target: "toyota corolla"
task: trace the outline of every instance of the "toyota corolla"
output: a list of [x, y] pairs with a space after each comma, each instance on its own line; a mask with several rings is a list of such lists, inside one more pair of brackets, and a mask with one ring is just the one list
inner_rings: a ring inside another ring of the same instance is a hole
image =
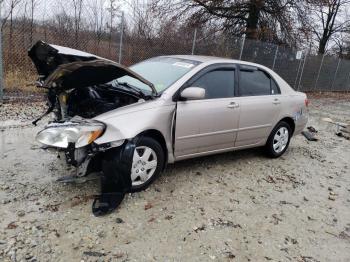
[[279, 157], [287, 150], [292, 136], [301, 132], [307, 123], [308, 115], [307, 111], [308, 101], [304, 93], [294, 91], [278, 74], [266, 67], [258, 64], [235, 60], [213, 57], [180, 55], [155, 57], [141, 62], [128, 68], [109, 60], [81, 51], [49, 44], [39, 41], [29, 51], [29, 55], [33, 61], [39, 74], [39, 85], [47, 89], [49, 105], [48, 113], [53, 112], [55, 119], [38, 133], [36, 139], [47, 147], [63, 153], [67, 163], [77, 168], [77, 176], [85, 176], [93, 171], [118, 172], [122, 169], [130, 179], [130, 191], [137, 191], [147, 188], [159, 175], [168, 163], [201, 156], [255, 147], [264, 147], [270, 157]]

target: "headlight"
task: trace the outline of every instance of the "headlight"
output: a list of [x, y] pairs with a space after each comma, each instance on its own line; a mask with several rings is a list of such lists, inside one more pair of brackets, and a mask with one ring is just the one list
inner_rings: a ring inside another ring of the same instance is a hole
[[75, 148], [79, 148], [87, 145], [91, 143], [99, 137], [100, 137], [103, 132], [105, 127], [104, 124], [97, 122], [88, 122], [80, 123], [68, 122], [70, 123], [54, 124], [48, 125], [46, 128], [37, 134], [36, 139], [38, 142], [51, 146], [61, 148], [67, 148], [70, 142], [75, 144]]

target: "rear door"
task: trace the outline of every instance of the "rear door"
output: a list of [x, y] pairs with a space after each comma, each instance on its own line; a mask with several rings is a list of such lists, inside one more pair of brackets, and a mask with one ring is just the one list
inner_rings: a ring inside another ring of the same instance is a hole
[[203, 72], [201, 72], [188, 82], [182, 90], [187, 87], [200, 87], [205, 89], [206, 93], [205, 99], [199, 100], [177, 101], [176, 123], [175, 136], [175, 155], [177, 158], [185, 156], [234, 147], [234, 144], [238, 127], [239, 113], [239, 106], [234, 95], [235, 82], [237, 82], [236, 75], [236, 67], [233, 65], [225, 65], [207, 69]]
[[239, 85], [238, 92], [241, 111], [239, 123], [239, 129], [235, 145], [237, 147], [255, 145], [263, 143], [267, 138], [271, 130], [278, 120], [280, 112], [282, 99], [281, 98], [280, 90], [276, 83], [268, 73], [261, 69], [256, 67], [239, 65]]

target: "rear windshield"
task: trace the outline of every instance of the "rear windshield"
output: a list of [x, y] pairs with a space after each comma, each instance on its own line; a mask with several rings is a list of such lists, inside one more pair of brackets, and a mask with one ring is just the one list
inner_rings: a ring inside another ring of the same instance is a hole
[[[130, 67], [130, 69], [137, 73], [153, 84], [158, 93], [162, 92], [187, 73], [201, 62], [191, 60], [168, 57], [158, 57], [143, 61]], [[126, 82], [131, 85], [140, 89], [150, 91], [150, 87], [136, 79], [129, 76], [125, 76], [117, 79], [116, 80], [120, 83]]]

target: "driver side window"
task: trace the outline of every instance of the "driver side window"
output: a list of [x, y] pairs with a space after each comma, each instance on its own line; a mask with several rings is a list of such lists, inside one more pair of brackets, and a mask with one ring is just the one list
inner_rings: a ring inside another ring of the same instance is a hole
[[206, 73], [193, 82], [191, 86], [196, 87], [200, 87], [206, 90], [205, 99], [225, 98], [232, 97], [234, 96], [235, 69], [217, 69]]

